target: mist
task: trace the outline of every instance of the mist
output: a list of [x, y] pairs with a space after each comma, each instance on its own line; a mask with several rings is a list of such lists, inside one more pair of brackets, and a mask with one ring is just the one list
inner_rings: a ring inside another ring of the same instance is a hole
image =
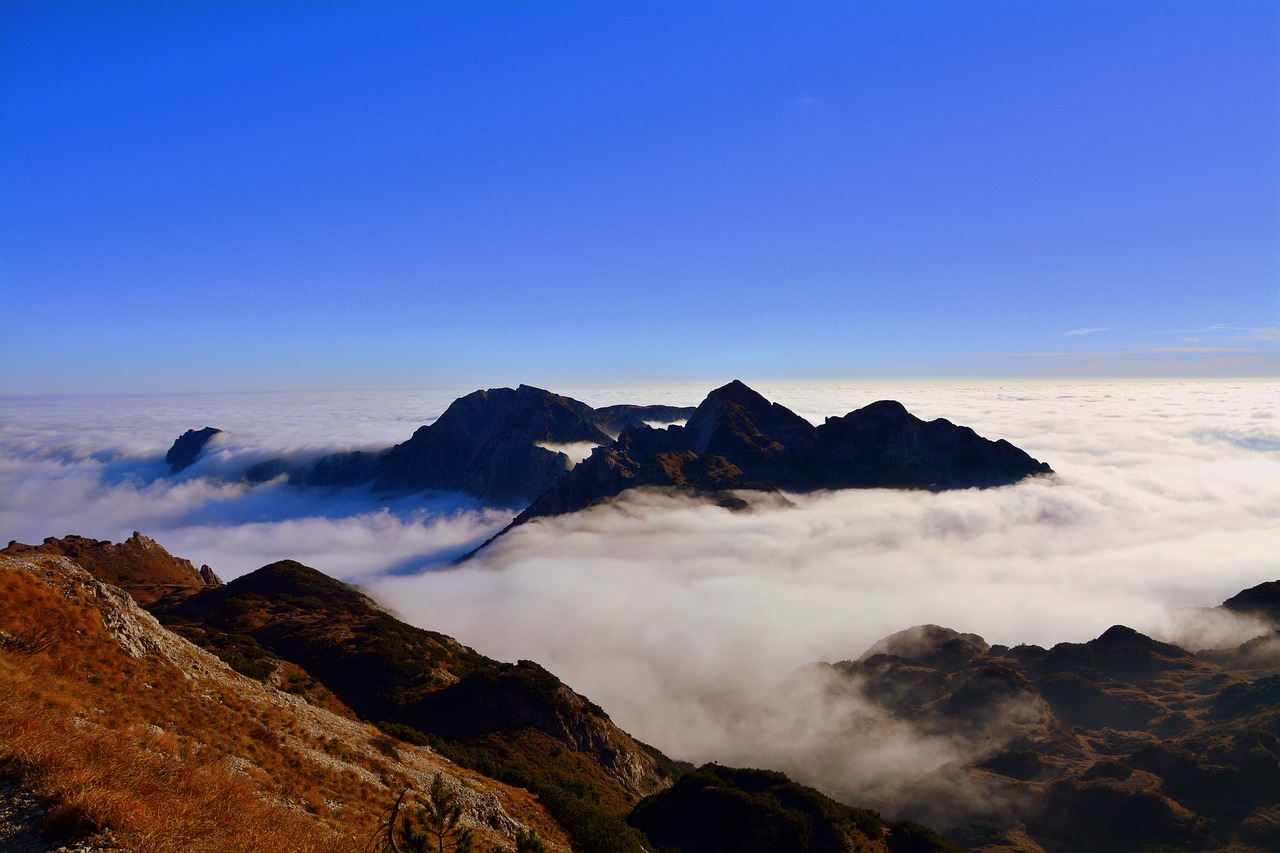
[[[1276, 382], [750, 384], [815, 423], [883, 398], [899, 399], [919, 418], [945, 417], [991, 438], [1005, 438], [1053, 467], [1057, 474], [997, 489], [937, 493], [873, 489], [774, 497], [743, 492], [753, 507], [736, 513], [709, 503], [640, 490], [612, 504], [516, 527], [459, 567], [449, 563], [505, 526], [519, 507], [491, 507], [457, 494], [376, 495], [366, 490], [299, 490], [281, 481], [249, 486], [233, 474], [260, 459], [382, 447], [402, 441], [466, 389], [339, 394], [27, 399], [7, 402], [0, 428], [0, 536], [31, 542], [72, 533], [119, 541], [137, 528], [177, 554], [231, 578], [286, 556], [365, 587], [409, 622], [452, 635], [495, 659], [534, 659], [606, 709], [625, 730], [683, 760], [773, 767], [852, 801], [882, 803], [907, 781], [994, 747], [980, 739], [914, 731], [873, 711], [854, 688], [809, 665], [858, 657], [879, 638], [913, 625], [936, 623], [1004, 644], [1083, 642], [1119, 623], [1191, 647], [1235, 644], [1257, 627], [1203, 611], [1242, 589], [1280, 577], [1280, 421], [1276, 417]], [[632, 402], [695, 405], [714, 384], [639, 387], [553, 387], [592, 405]], [[162, 455], [178, 433], [208, 424], [224, 429], [196, 466], [169, 477]]]

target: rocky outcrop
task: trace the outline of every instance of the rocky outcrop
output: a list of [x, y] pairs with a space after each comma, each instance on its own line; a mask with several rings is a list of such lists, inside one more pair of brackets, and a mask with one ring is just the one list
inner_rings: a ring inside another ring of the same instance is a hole
[[[1036, 646], [990, 646], [978, 636], [927, 624], [886, 637], [855, 661], [816, 665], [813, 671], [834, 673], [833, 690], [854, 690], [871, 705], [872, 713], [862, 725], [875, 725], [875, 713], [883, 713], [923, 737], [951, 739], [964, 757], [884, 794], [886, 811], [941, 826], [956, 824], [947, 837], [971, 840], [994, 834], [1022, 835], [1050, 850], [1136, 849], [1166, 845], [1195, 850], [1268, 850], [1280, 835], [1270, 831], [1280, 790], [1280, 676], [1275, 669], [1262, 678], [1211, 663], [1183, 649], [1118, 624], [1086, 643], [1062, 643], [1048, 649]], [[1231, 601], [1268, 604], [1277, 585], [1256, 587]]]
[[197, 570], [189, 560], [173, 556], [152, 539], [136, 531], [128, 539], [119, 544], [73, 535], [60, 538], [48, 537], [39, 545], [32, 546], [12, 541], [0, 553], [12, 556], [41, 554], [65, 556], [89, 571], [100, 581], [124, 589], [140, 603], [146, 605], [166, 595], [190, 593], [206, 587], [222, 585], [217, 575], [206, 565]]
[[[870, 487], [938, 490], [1006, 485], [1052, 469], [1004, 440], [991, 441], [946, 420], [921, 421], [895, 401], [880, 401], [817, 426], [736, 380], [710, 392], [698, 407], [615, 405], [595, 409], [579, 401], [526, 385], [478, 391], [455, 400], [435, 422], [419, 428], [409, 440], [382, 451], [354, 451], [327, 455], [307, 464], [276, 457], [248, 467], [244, 479], [255, 484], [285, 476], [292, 485], [338, 487], [370, 484], [379, 491], [451, 490], [465, 492], [494, 503], [527, 506], [516, 521], [575, 511], [639, 486], [671, 487], [714, 496], [740, 489], [801, 491]], [[557, 445], [597, 444], [591, 456], [576, 465]], [[177, 442], [193, 448], [197, 433], [190, 432]]]
[[627, 427], [651, 426], [659, 424], [665, 425], [688, 420], [695, 411], [695, 407], [682, 407], [662, 405], [648, 405], [620, 404], [595, 409], [601, 427], [610, 434], [617, 435]]
[[584, 403], [523, 384], [514, 390], [505, 388], [474, 392], [455, 401], [434, 423], [419, 428], [409, 440], [394, 447], [378, 460], [375, 488], [385, 490], [446, 489], [464, 491], [498, 503], [525, 503], [545, 491], [572, 464], [566, 455], [537, 445], [588, 442], [607, 445], [613, 439], [601, 428], [595, 412]]
[[1052, 473], [1051, 468], [1003, 439], [993, 441], [979, 436], [972, 429], [941, 419], [926, 422], [912, 415], [897, 401], [879, 401], [841, 417], [829, 418], [815, 430], [802, 475], [812, 488], [900, 488], [937, 490], [992, 487], [1012, 484], [1031, 475]]
[[816, 427], [781, 405], [770, 402], [738, 380], [712, 391], [683, 425], [657, 429], [644, 425], [626, 427], [614, 443], [600, 448], [559, 479], [512, 522], [517, 525], [538, 517], [577, 511], [639, 486], [677, 487], [687, 491], [720, 495], [737, 489], [802, 491], [869, 487], [927, 489], [985, 488], [1010, 484], [1029, 476], [1052, 473], [1051, 468], [1004, 440], [991, 441], [941, 418], [927, 423], [911, 415], [899, 402], [880, 401]]
[[207, 426], [200, 430], [189, 429], [176, 439], [166, 455], [165, 460], [173, 473], [179, 473], [193, 464], [213, 436], [221, 432], [221, 430]]

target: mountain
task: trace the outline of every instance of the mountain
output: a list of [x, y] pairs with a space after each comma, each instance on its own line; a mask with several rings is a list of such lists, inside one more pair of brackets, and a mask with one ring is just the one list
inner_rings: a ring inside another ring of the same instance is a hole
[[682, 776], [673, 786], [639, 804], [628, 819], [656, 844], [685, 853], [843, 853], [853, 850], [869, 853], [911, 853], [917, 851], [960, 853], [963, 849], [922, 826], [904, 821], [884, 821], [877, 813], [841, 804], [813, 789], [794, 782], [781, 773], [766, 770], [731, 768], [710, 764]]
[[514, 848], [517, 834], [535, 830], [551, 850], [566, 851], [570, 840], [536, 795], [453, 763], [433, 749], [394, 739], [369, 724], [319, 708], [275, 686], [239, 675], [215, 656], [165, 629], [119, 588], [103, 583], [67, 557], [32, 550], [17, 556], [0, 556], [0, 849], [16, 851], [75, 850], [84, 853], [221, 853], [225, 851], [275, 850], [350, 853], [368, 850], [370, 839], [402, 791], [427, 792], [437, 775], [457, 799], [480, 850]]
[[[550, 487], [573, 463], [558, 445], [609, 444], [625, 426], [682, 420], [694, 413], [691, 407], [623, 404], [594, 409], [582, 402], [523, 384], [516, 389], [502, 388], [477, 391], [456, 400], [434, 423], [420, 427], [406, 442], [377, 451], [351, 451], [328, 454], [307, 463], [278, 457], [251, 464], [242, 475], [250, 483], [262, 483], [284, 475], [293, 486], [338, 488], [368, 484], [381, 491], [453, 490], [465, 492], [499, 504], [525, 504]], [[183, 461], [176, 473], [192, 463], [215, 429], [189, 430], [175, 442], [168, 458]]]
[[937, 626], [918, 626], [880, 641], [859, 659], [826, 665], [836, 690], [853, 690], [898, 724], [906, 724], [922, 738], [954, 738], [974, 756], [966, 765], [949, 765], [882, 796], [894, 814], [949, 828], [945, 835], [971, 848], [1070, 851], [1161, 849], [1262, 851], [1280, 848], [1280, 671], [1258, 679], [1118, 624], [1087, 643], [1062, 643], [1051, 648], [988, 646], [980, 637]]
[[[711, 391], [696, 408], [623, 404], [595, 409], [577, 400], [526, 385], [477, 391], [455, 400], [435, 422], [420, 427], [407, 441], [381, 451], [354, 451], [327, 455], [306, 465], [273, 458], [249, 467], [243, 476], [252, 483], [286, 476], [294, 486], [342, 487], [367, 484], [380, 491], [452, 490], [465, 492], [494, 503], [525, 507], [512, 524], [582, 509], [639, 486], [670, 488], [713, 498], [727, 506], [741, 509], [746, 501], [730, 493], [737, 490], [786, 491], [857, 488], [964, 489], [1007, 485], [1053, 470], [1003, 439], [993, 441], [944, 419], [924, 422], [895, 401], [879, 401], [816, 426], [736, 380]], [[595, 446], [590, 456], [577, 464], [563, 451], [568, 445]], [[177, 441], [189, 448], [197, 433], [190, 431]]]
[[[316, 851], [367, 850], [375, 832], [383, 832], [399, 790], [428, 791], [437, 773], [463, 805], [464, 821], [489, 853], [511, 849], [511, 840], [533, 828], [551, 850], [615, 853], [655, 850], [643, 828], [656, 826], [665, 853], [711, 849], [808, 849], [806, 840], [840, 839], [870, 851], [941, 851], [954, 849], [928, 830], [839, 804], [778, 774], [718, 767], [693, 770], [630, 738], [605, 713], [534, 662], [494, 662], [450, 637], [400, 623], [357, 590], [293, 561], [279, 561], [216, 588], [186, 584], [148, 605], [161, 621], [137, 606], [126, 590], [149, 590], [157, 585], [148, 572], [190, 565], [143, 536], [122, 545], [71, 536], [45, 544], [119, 580], [123, 589], [103, 583], [67, 557], [14, 543], [0, 559], [0, 679], [19, 690], [0, 689], [0, 769], [21, 753], [17, 783], [54, 804], [46, 832], [141, 850], [311, 849]], [[705, 808], [709, 780], [731, 794], [728, 808]], [[784, 846], [728, 848], [743, 838], [786, 840]], [[694, 840], [716, 838], [720, 847], [699, 847]]]
[[[620, 819], [638, 800], [667, 786], [681, 766], [616, 727], [603, 710], [533, 662], [503, 663], [487, 658], [450, 637], [401, 623], [360, 592], [300, 563], [281, 560], [218, 587], [183, 586], [151, 600], [148, 607], [172, 633], [213, 653], [222, 664], [330, 712], [375, 724], [395, 738], [432, 748], [461, 766], [535, 793], [554, 817], [555, 825], [583, 851], [641, 851], [644, 841]], [[75, 551], [79, 561], [116, 579], [124, 592], [149, 591], [157, 586], [149, 569], [189, 565], [152, 542], [147, 549], [69, 536], [48, 548]], [[12, 559], [45, 558], [38, 548], [11, 543]]]
[[515, 390], [505, 388], [477, 391], [455, 400], [434, 423], [419, 428], [409, 440], [392, 448], [379, 462], [373, 487], [383, 490], [449, 489], [467, 492], [495, 502], [527, 502], [550, 486], [571, 464], [567, 455], [541, 445], [579, 443], [608, 444], [612, 438], [604, 431], [594, 410], [581, 402], [522, 384]]
[[570, 780], [586, 774], [606, 808], [619, 813], [666, 784], [653, 752], [613, 725], [605, 713], [533, 662], [503, 664], [483, 656], [450, 637], [402, 623], [359, 592], [315, 570], [292, 561], [281, 560], [224, 585], [153, 608], [162, 621], [189, 630], [197, 626], [207, 634], [203, 642], [215, 647], [223, 637], [247, 637], [272, 655], [298, 666], [364, 719], [407, 726], [449, 741], [484, 748], [531, 765], [554, 764], [556, 773]]
[[48, 537], [40, 545], [32, 546], [12, 541], [0, 553], [11, 556], [41, 554], [65, 556], [90, 571], [100, 581], [127, 589], [136, 601], [145, 605], [167, 595], [220, 586], [222, 582], [208, 565], [204, 565], [197, 571], [189, 560], [172, 556], [155, 541], [135, 531], [129, 539], [119, 544], [72, 535], [60, 539]]
[[816, 426], [736, 380], [709, 393], [683, 426], [673, 425], [661, 430], [644, 425], [627, 427], [611, 445], [597, 447], [589, 457], [567, 472], [517, 516], [511, 527], [541, 517], [577, 511], [606, 500], [634, 487], [655, 486], [705, 494], [736, 508], [745, 502], [728, 494], [734, 490], [797, 491], [854, 488], [964, 489], [1008, 485], [1030, 476], [1053, 473], [1051, 468], [1004, 440], [991, 441], [946, 420], [921, 421], [896, 402], [881, 401]]
[[212, 437], [222, 430], [207, 426], [200, 430], [189, 429], [176, 439], [166, 455], [165, 460], [169, 466], [172, 473], [179, 473], [192, 465]]
[[[138, 533], [120, 545], [72, 536], [31, 547], [12, 542], [0, 557], [0, 766], [8, 776], [0, 796], [44, 796], [48, 832], [72, 838], [109, 832], [121, 850], [368, 849], [368, 840], [404, 786], [423, 793], [437, 773], [465, 803], [465, 820], [483, 842], [505, 845], [530, 826], [555, 850], [714, 853], [721, 851], [1024, 851], [1263, 851], [1280, 849], [1280, 668], [1244, 671], [1222, 663], [1250, 645], [1195, 653], [1117, 624], [1090, 641], [1044, 647], [990, 645], [980, 636], [935, 625], [916, 626], [881, 639], [858, 658], [805, 668], [822, 677], [833, 698], [856, 696], [859, 703], [817, 701], [814, 710], [844, 709], [822, 751], [842, 763], [860, 760], [841, 732], [891, 734], [907, 749], [945, 743], [957, 751], [945, 765], [877, 788], [873, 804], [888, 817], [849, 805], [770, 770], [683, 765], [630, 738], [599, 708], [534, 662], [495, 662], [448, 636], [402, 624], [357, 590], [293, 561], [276, 562], [219, 587], [205, 584], [190, 564]], [[1230, 599], [1224, 609], [1270, 612], [1277, 584], [1263, 584]], [[143, 611], [125, 590], [149, 593], [167, 589]]]

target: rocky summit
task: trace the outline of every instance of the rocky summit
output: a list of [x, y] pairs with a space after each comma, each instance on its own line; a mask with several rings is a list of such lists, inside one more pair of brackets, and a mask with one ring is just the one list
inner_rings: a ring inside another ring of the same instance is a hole
[[576, 511], [638, 486], [667, 486], [708, 494], [740, 489], [799, 491], [854, 488], [959, 489], [1009, 485], [1030, 476], [1053, 473], [1051, 468], [1003, 439], [993, 441], [943, 419], [926, 422], [910, 414], [900, 403], [882, 400], [816, 427], [781, 405], [771, 402], [738, 380], [711, 391], [683, 426], [672, 425], [660, 430], [644, 425], [628, 426], [613, 444], [601, 447], [558, 480], [516, 519], [516, 525], [538, 517]]
[[[334, 453], [302, 465], [279, 457], [254, 464], [243, 475], [255, 483], [286, 476], [293, 485], [335, 487], [369, 485], [381, 492], [436, 490], [462, 491], [493, 503], [526, 507], [514, 522], [579, 510], [639, 486], [666, 487], [714, 497], [729, 506], [743, 503], [731, 490], [800, 491], [854, 488], [955, 489], [1001, 487], [1034, 475], [1052, 473], [1051, 468], [1003, 439], [991, 440], [944, 419], [923, 422], [895, 401], [879, 401], [817, 426], [737, 380], [711, 391], [696, 408], [621, 404], [595, 409], [578, 400], [527, 385], [477, 391], [455, 400], [435, 422], [421, 427], [406, 441], [384, 450]], [[208, 438], [209, 429], [184, 433], [169, 454], [188, 466]], [[577, 464], [563, 450], [571, 445], [596, 447], [590, 456]]]
[[176, 439], [166, 455], [165, 460], [173, 473], [178, 473], [193, 465], [212, 437], [222, 431], [218, 429], [207, 426], [199, 430], [189, 429]]

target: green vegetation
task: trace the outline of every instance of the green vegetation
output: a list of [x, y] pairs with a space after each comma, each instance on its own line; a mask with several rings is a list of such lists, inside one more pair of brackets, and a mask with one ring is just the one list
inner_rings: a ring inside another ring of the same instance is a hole
[[925, 827], [910, 822], [886, 822], [875, 812], [844, 805], [775, 771], [729, 768], [711, 764], [685, 774], [671, 788], [638, 803], [628, 819], [662, 849], [684, 853], [842, 853], [855, 845], [884, 839], [893, 853], [923, 853], [927, 851], [957, 851], [961, 849]]

